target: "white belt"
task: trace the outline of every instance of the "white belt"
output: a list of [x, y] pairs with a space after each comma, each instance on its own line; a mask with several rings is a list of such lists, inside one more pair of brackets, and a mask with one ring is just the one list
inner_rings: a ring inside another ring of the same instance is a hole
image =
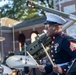
[[69, 64], [68, 63], [67, 61], [66, 63], [58, 64], [56, 65], [61, 66]]

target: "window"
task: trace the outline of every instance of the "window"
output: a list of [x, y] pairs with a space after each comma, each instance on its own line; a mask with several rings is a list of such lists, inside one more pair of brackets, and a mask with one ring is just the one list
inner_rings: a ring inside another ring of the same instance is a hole
[[67, 6], [64, 7], [64, 12], [69, 14], [70, 13], [74, 13], [75, 11], [75, 4]]
[[75, 38], [76, 40], [76, 22], [75, 24], [67, 29], [66, 28], [66, 33], [71, 36]]

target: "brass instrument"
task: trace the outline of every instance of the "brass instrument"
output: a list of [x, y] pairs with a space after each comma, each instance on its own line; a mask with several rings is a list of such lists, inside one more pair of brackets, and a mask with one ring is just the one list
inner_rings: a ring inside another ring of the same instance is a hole
[[[43, 49], [40, 43], [42, 42], [44, 45], [45, 46], [47, 47], [48, 48], [46, 48], [48, 52], [49, 48], [49, 47], [46, 46], [48, 46], [51, 41], [51, 38], [48, 38], [46, 35], [46, 33], [43, 33], [41, 34], [36, 37], [36, 41], [35, 41], [29, 45], [28, 45], [26, 49], [27, 49], [28, 52], [32, 55], [33, 55], [34, 58], [39, 58], [40, 59], [44, 56], [45, 56], [44, 50]], [[20, 53], [23, 54], [25, 52], [23, 51]]]

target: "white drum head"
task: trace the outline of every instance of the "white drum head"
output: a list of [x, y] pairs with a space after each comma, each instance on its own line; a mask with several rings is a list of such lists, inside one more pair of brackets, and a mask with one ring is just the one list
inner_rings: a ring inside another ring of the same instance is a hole
[[26, 66], [30, 67], [35, 68], [37, 67], [37, 63], [34, 61], [28, 56], [24, 57], [26, 56], [20, 55], [16, 55], [12, 56], [8, 58], [7, 57], [6, 63], [9, 67], [19, 69], [24, 68]]

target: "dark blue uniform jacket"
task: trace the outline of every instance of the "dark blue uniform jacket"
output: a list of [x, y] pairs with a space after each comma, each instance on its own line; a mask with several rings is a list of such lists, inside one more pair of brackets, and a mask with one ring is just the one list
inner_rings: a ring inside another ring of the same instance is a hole
[[[51, 52], [51, 56], [53, 63], [57, 64], [61, 66], [62, 69], [64, 74], [65, 74], [70, 67], [71, 64], [76, 57], [76, 40], [73, 38], [67, 35], [62, 33], [59, 33], [55, 35], [54, 36], [52, 39], [51, 47], [51, 51], [49, 52]], [[46, 67], [45, 65], [45, 69], [47, 74], [52, 72], [52, 66], [51, 65], [47, 65]], [[59, 64], [63, 64], [61, 65]]]

